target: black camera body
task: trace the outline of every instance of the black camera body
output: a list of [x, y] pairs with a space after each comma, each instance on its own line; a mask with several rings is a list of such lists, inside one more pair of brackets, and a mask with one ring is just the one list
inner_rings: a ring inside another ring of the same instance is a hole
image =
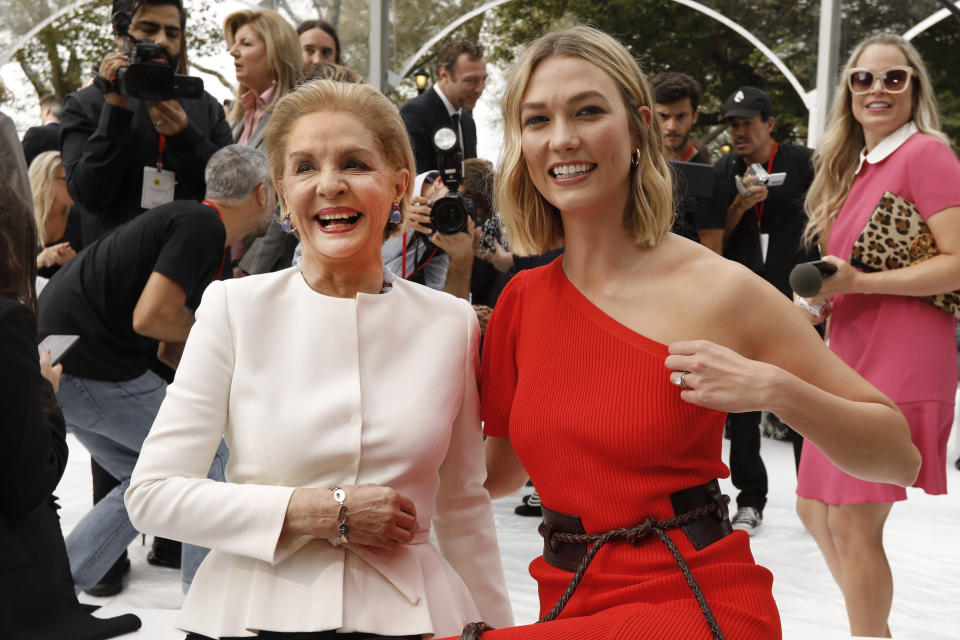
[[203, 82], [201, 78], [177, 74], [167, 65], [150, 62], [153, 58], [164, 54], [163, 50], [150, 40], [135, 40], [131, 38], [128, 42], [126, 53], [131, 62], [129, 66], [119, 69], [113, 86], [117, 93], [142, 100], [163, 101], [178, 98], [200, 98], [203, 94]]
[[462, 156], [456, 134], [448, 126], [437, 130], [434, 135], [434, 144], [437, 149], [437, 161], [440, 174], [440, 178], [449, 191], [432, 203], [430, 216], [432, 229], [442, 234], [451, 235], [465, 231], [468, 227], [467, 217], [476, 217], [476, 209], [472, 199], [458, 191], [462, 181]]
[[179, 98], [202, 98], [204, 83], [201, 78], [177, 74], [169, 65], [152, 62], [153, 59], [166, 54], [161, 47], [148, 39], [137, 40], [129, 35], [129, 27], [134, 12], [132, 3], [127, 0], [115, 0], [112, 18], [115, 33], [126, 40], [125, 53], [130, 61], [129, 66], [119, 69], [111, 89], [124, 96], [153, 101], [163, 101]]

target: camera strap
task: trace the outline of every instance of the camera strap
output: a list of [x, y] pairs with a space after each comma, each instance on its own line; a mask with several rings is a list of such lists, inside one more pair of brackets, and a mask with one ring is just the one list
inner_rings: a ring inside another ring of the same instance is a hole
[[[438, 252], [438, 248], [434, 246], [433, 250], [426, 259], [421, 261], [417, 256], [417, 250], [414, 248], [414, 269], [408, 274], [406, 269], [407, 257], [407, 232], [405, 231], [402, 236], [402, 254], [401, 265], [402, 279], [412, 280], [421, 271], [422, 271]], [[425, 284], [424, 280], [419, 283]], [[425, 275], [422, 277], [425, 279]]]
[[[754, 205], [754, 211], [757, 219], [758, 229], [762, 232], [762, 219], [765, 207], [766, 200]], [[778, 144], [775, 140], [766, 168], [767, 173], [771, 172], [774, 159], [778, 150]]]

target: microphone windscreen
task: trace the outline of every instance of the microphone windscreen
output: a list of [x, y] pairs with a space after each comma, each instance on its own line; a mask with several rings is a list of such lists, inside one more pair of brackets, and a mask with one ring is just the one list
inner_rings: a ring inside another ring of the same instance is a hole
[[817, 295], [821, 290], [823, 281], [823, 277], [819, 269], [814, 264], [808, 263], [802, 263], [796, 265], [792, 270], [789, 276], [789, 282], [793, 290], [802, 297], [807, 298]]

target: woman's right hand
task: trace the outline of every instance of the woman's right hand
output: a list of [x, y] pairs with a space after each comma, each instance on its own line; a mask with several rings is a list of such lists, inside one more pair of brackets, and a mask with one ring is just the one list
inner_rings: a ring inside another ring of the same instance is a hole
[[[349, 544], [389, 549], [411, 542], [419, 527], [416, 517], [416, 510], [412, 500], [391, 488], [373, 484], [344, 486], [348, 531], [346, 535]], [[339, 507], [330, 489], [299, 488], [294, 491], [288, 506], [283, 534], [296, 536], [309, 535], [316, 538], [335, 538], [339, 536], [337, 531]]]
[[[800, 296], [794, 292], [793, 300], [795, 305], [812, 325], [818, 325], [825, 321], [831, 315], [833, 306], [832, 298], [825, 299], [821, 297], [805, 298]], [[819, 308], [819, 314], [813, 312]]]
[[53, 387], [54, 392], [58, 392], [60, 379], [62, 373], [62, 364], [58, 364], [54, 366], [51, 365], [51, 353], [49, 349], [45, 349], [40, 355], [40, 366], [42, 376], [50, 382]]

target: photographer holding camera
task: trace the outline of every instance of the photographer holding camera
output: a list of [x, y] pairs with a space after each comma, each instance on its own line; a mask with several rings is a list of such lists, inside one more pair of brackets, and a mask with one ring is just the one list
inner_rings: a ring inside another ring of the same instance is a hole
[[[801, 247], [801, 238], [807, 219], [803, 207], [804, 197], [813, 179], [812, 150], [801, 146], [778, 143], [772, 136], [775, 125], [772, 102], [765, 91], [744, 85], [728, 98], [723, 120], [728, 124], [735, 151], [722, 158], [717, 165], [732, 196], [728, 209], [724, 234], [724, 256], [748, 267], [792, 300], [789, 273], [795, 265], [817, 258]], [[760, 411], [728, 414], [727, 429], [730, 439], [730, 466], [732, 482], [740, 492], [737, 498], [738, 511], [732, 519], [733, 527], [754, 535], [760, 527], [768, 490], [766, 469], [760, 454]], [[802, 440], [794, 431], [787, 429], [787, 439], [793, 440], [795, 460], [798, 465]]]
[[[382, 246], [382, 258], [385, 266], [396, 275], [438, 290], [443, 290], [458, 297], [469, 299], [469, 282], [472, 263], [476, 208], [471, 198], [463, 193], [463, 156], [456, 131], [449, 127], [441, 126], [433, 133], [432, 140], [438, 170], [419, 174], [414, 181], [414, 194], [403, 234], [399, 237], [388, 238]], [[456, 261], [452, 280], [448, 271]]]
[[180, 0], [114, 0], [113, 24], [119, 50], [106, 55], [97, 69], [94, 85], [68, 96], [61, 120], [60, 142], [69, 191], [82, 209], [84, 245], [148, 209], [178, 199], [202, 199], [205, 189], [204, 168], [212, 153], [233, 142], [220, 102], [202, 90], [202, 81], [186, 76], [185, 25], [186, 13]]

